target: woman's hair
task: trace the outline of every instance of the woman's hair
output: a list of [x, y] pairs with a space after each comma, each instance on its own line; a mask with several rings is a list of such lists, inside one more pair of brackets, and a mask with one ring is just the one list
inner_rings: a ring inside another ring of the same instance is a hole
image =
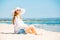
[[16, 11], [14, 11], [13, 20], [12, 21], [14, 25], [15, 16], [16, 17], [18, 15]]
[[20, 17], [21, 19], [21, 15], [25, 13], [25, 9], [21, 8], [17, 7], [19, 8], [17, 8], [14, 10], [13, 11], [13, 20], [12, 21], [14, 25], [14, 23], [15, 17], [19, 14], [15, 11], [20, 10], [21, 12]]

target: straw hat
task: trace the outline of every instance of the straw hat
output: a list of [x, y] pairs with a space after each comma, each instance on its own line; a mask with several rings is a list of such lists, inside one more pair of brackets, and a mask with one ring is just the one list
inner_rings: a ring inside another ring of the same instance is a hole
[[12, 11], [14, 16], [14, 12], [17, 10], [21, 10], [21, 14], [19, 15], [21, 15], [25, 13], [25, 9], [18, 7], [17, 7]]

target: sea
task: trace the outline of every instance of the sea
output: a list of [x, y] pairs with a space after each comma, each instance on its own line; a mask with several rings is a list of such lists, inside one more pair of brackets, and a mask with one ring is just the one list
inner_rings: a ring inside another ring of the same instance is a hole
[[[24, 23], [28, 25], [34, 25], [36, 28], [43, 29], [50, 31], [56, 32], [60, 32], [60, 18], [23, 18]], [[1, 23], [6, 24], [12, 24], [12, 18], [0, 18], [0, 24], [3, 24]]]

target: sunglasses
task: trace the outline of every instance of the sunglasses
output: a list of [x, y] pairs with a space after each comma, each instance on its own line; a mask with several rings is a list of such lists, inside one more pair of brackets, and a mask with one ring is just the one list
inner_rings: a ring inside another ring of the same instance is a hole
[[16, 9], [18, 10], [15, 11], [22, 11], [20, 10]]

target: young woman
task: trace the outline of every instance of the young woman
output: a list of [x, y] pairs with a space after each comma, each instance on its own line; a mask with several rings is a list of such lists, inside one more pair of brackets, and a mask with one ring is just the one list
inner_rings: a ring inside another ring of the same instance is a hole
[[26, 33], [35, 34], [36, 34], [36, 32], [34, 26], [32, 25], [29, 26], [25, 24], [24, 23], [21, 17], [21, 16], [25, 10], [21, 8], [17, 8], [12, 12], [14, 13], [13, 18], [14, 30], [15, 33], [21, 33], [22, 31]]

